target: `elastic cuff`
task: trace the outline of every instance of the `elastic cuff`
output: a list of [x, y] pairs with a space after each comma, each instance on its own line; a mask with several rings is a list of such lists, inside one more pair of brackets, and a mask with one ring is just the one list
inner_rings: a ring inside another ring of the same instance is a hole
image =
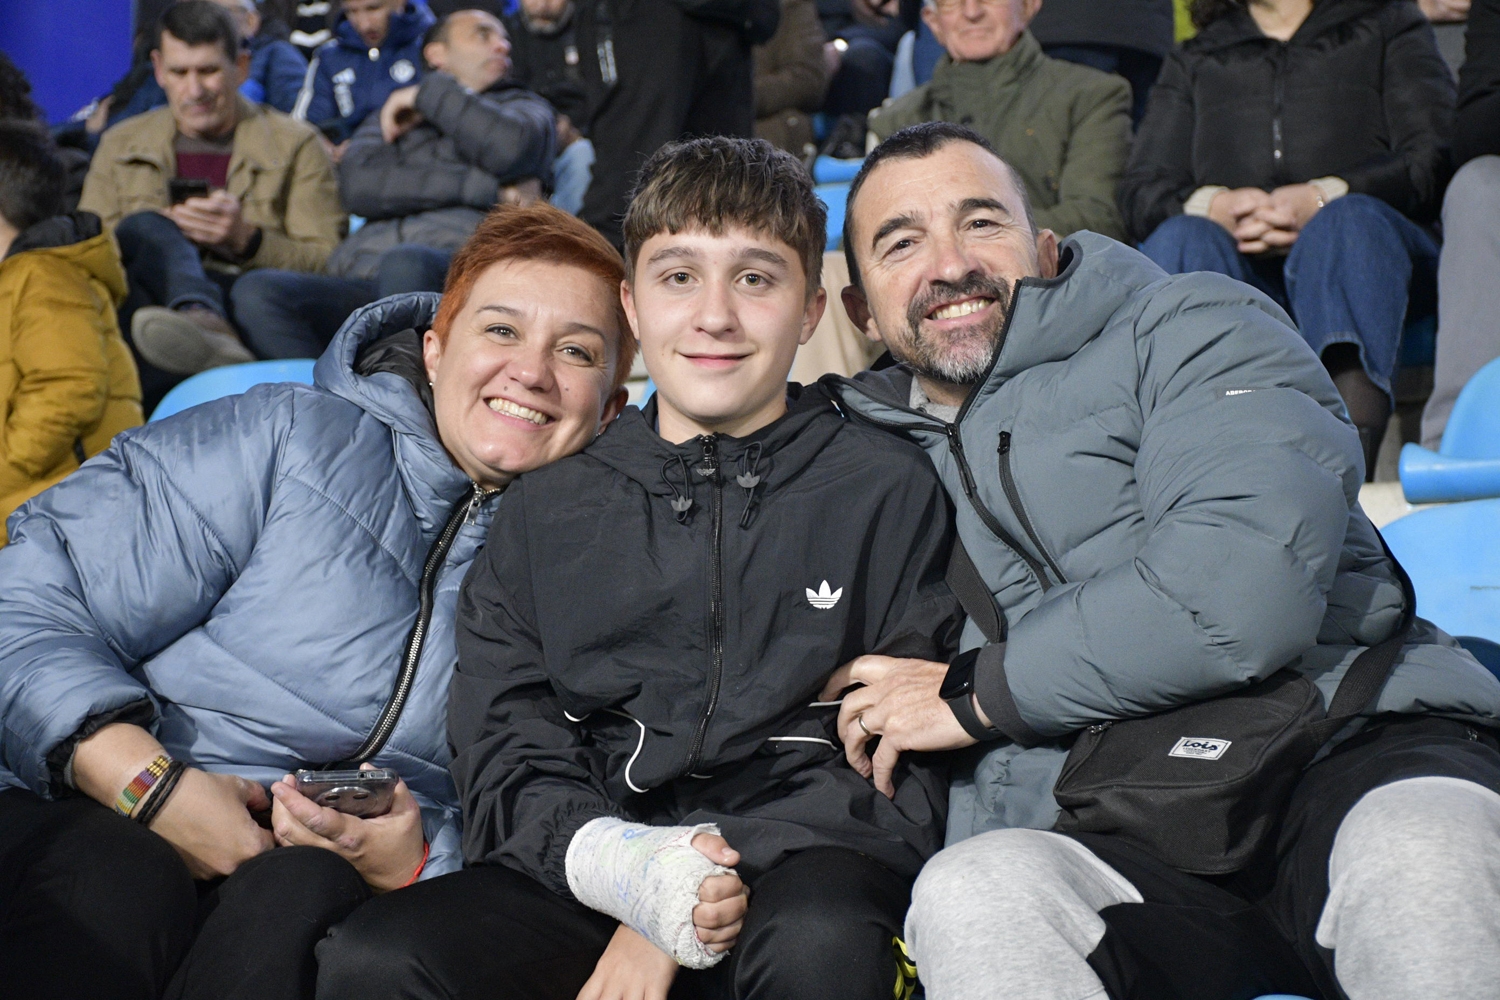
[[1192, 216], [1207, 217], [1213, 199], [1219, 194], [1228, 190], [1227, 186], [1217, 185], [1206, 185], [1195, 190], [1183, 204], [1183, 214]]
[[602, 809], [583, 807], [575, 810], [561, 817], [551, 832], [542, 862], [542, 873], [545, 883], [556, 892], [567, 898], [573, 895], [567, 876], [567, 854], [574, 837], [587, 824], [595, 820], [617, 815]]
[[1311, 180], [1307, 183], [1317, 189], [1321, 195], [1325, 205], [1330, 202], [1349, 193], [1349, 184], [1343, 179], [1336, 176], [1329, 176]]
[[1021, 716], [1009, 687], [1004, 662], [1006, 643], [986, 645], [980, 652], [976, 665], [974, 679], [975, 697], [991, 724], [1014, 742], [1025, 747], [1035, 746], [1045, 742], [1042, 736], [1030, 727]]

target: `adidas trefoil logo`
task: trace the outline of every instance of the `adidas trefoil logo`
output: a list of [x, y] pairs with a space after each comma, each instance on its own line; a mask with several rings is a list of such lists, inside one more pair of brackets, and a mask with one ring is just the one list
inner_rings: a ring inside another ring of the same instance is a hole
[[810, 588], [806, 588], [806, 597], [810, 604], [817, 609], [826, 610], [833, 608], [838, 602], [842, 595], [842, 588], [830, 592], [829, 584], [826, 579], [821, 582], [820, 590], [815, 591]]

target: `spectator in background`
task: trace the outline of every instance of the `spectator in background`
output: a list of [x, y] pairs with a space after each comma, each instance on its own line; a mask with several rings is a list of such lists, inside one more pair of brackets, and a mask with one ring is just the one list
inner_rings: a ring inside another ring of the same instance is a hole
[[553, 167], [553, 204], [578, 215], [590, 183], [596, 154], [588, 132], [595, 111], [608, 92], [599, 73], [594, 73], [587, 57], [597, 50], [580, 42], [580, 30], [591, 31], [593, 18], [577, 18], [572, 0], [522, 0], [516, 12], [504, 18], [512, 46], [512, 79], [546, 99], [557, 112], [558, 155]]
[[540, 88], [545, 97], [563, 85], [580, 87], [582, 99], [568, 106], [589, 109], [588, 121], [569, 120], [591, 142], [595, 158], [579, 215], [618, 246], [622, 243], [621, 221], [635, 176], [644, 159], [665, 143], [691, 133], [749, 137], [755, 128], [750, 47], [774, 36], [780, 16], [779, 0], [725, 0], [710, 5], [699, 0], [584, 0], [574, 3], [528, 1], [517, 38], [515, 78]]
[[269, 22], [264, 19], [255, 0], [212, 0], [231, 14], [245, 46], [252, 56], [247, 78], [241, 85], [240, 92], [253, 102], [266, 104], [284, 113], [292, 113], [306, 75], [308, 63], [299, 50], [286, 39], [286, 27], [278, 22]]
[[467, 9], [445, 17], [433, 27], [422, 53], [432, 70], [420, 84], [393, 91], [380, 113], [371, 115], [355, 135], [338, 169], [343, 205], [369, 221], [343, 241], [329, 259], [326, 275], [283, 270], [253, 271], [238, 282], [233, 293], [234, 312], [256, 354], [270, 358], [318, 357], [355, 307], [400, 292], [442, 290], [450, 258], [498, 202], [525, 204], [540, 199], [554, 151], [555, 125], [552, 109], [535, 94], [504, 78], [509, 67], [506, 31], [493, 14]]
[[332, 169], [314, 130], [279, 113], [251, 103], [236, 92], [250, 57], [239, 49], [235, 27], [223, 9], [207, 0], [186, 0], [166, 10], [157, 26], [152, 56], [158, 82], [168, 94], [169, 106], [121, 123], [104, 134], [85, 183], [80, 207], [99, 216], [118, 238], [131, 289], [121, 315], [136, 350], [148, 364], [141, 367], [148, 407], [185, 374], [254, 358], [230, 327], [224, 295], [244, 272], [263, 267], [319, 271], [337, 242], [343, 219]]
[[[42, 109], [31, 99], [32, 87], [25, 75], [4, 53], [0, 51], [0, 121], [15, 120], [45, 124], [46, 119]], [[89, 164], [89, 153], [76, 147], [58, 147], [55, 152], [65, 176], [63, 212], [70, 213], [76, 209]]]
[[1129, 153], [1130, 91], [1126, 81], [1087, 67], [1047, 57], [1027, 28], [1042, 0], [928, 0], [921, 16], [947, 51], [928, 82], [870, 115], [869, 127], [875, 142], [920, 122], [945, 121], [967, 125], [986, 138], [1024, 181], [1038, 229], [1051, 229], [1060, 237], [1085, 229], [1120, 239], [1125, 233], [1115, 201], [1115, 190]]
[[1149, 103], [1120, 192], [1121, 212], [1143, 251], [1170, 273], [1216, 270], [1258, 286], [1289, 310], [1303, 336], [1324, 361], [1361, 435], [1369, 478], [1392, 408], [1391, 382], [1408, 307], [1431, 310], [1438, 248], [1419, 224], [1434, 220], [1447, 176], [1455, 87], [1425, 18], [1411, 0], [1269, 0], [1196, 0], [1193, 13], [1200, 33], [1168, 58]]
[[1475, 0], [1465, 35], [1466, 58], [1460, 74], [1457, 119], [1453, 145], [1455, 162], [1460, 166], [1449, 187], [1443, 203], [1443, 245], [1438, 268], [1438, 332], [1433, 391], [1422, 416], [1421, 444], [1436, 451], [1458, 394], [1473, 374], [1500, 354], [1500, 220], [1500, 0]]
[[142, 423], [141, 390], [135, 367], [118, 327], [114, 310], [126, 294], [126, 282], [116, 249], [95, 215], [63, 213], [65, 173], [52, 141], [39, 123], [8, 117], [0, 122], [0, 415], [0, 546], [7, 541], [3, 522], [18, 505], [73, 472], [84, 459], [103, 450], [117, 432]]
[[340, 18], [335, 26], [333, 39], [323, 45], [312, 59], [293, 114], [317, 127], [329, 141], [336, 162], [356, 129], [372, 113], [380, 109], [392, 91], [416, 83], [422, 68], [421, 52], [424, 36], [436, 20], [423, 0], [340, 0]]
[[[831, 117], [849, 116], [857, 120], [849, 124], [856, 146], [862, 136], [864, 116], [888, 97], [896, 49], [902, 34], [916, 27], [921, 0], [817, 0], [817, 8], [825, 33], [830, 40], [826, 49], [830, 76], [830, 83], [824, 109]], [[838, 150], [832, 155], [841, 155], [848, 150]], [[831, 137], [837, 145], [838, 136]]]
[[754, 51], [755, 135], [803, 159], [815, 144], [812, 116], [821, 107], [828, 85], [828, 73], [823, 50], [825, 39], [814, 0], [782, 0], [780, 24], [775, 35]]
[[1172, 0], [1045, 0], [1030, 29], [1048, 55], [1124, 76], [1133, 88], [1132, 121], [1138, 125], [1143, 116], [1148, 97], [1166, 55], [1174, 49], [1174, 14]]

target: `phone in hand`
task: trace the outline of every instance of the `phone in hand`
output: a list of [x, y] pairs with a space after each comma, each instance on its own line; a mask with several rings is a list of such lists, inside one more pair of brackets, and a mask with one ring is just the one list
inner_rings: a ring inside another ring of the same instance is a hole
[[192, 178], [171, 178], [169, 182], [169, 193], [171, 205], [176, 205], [195, 197], [201, 198], [209, 195], [210, 188], [207, 180]]
[[352, 816], [370, 818], [385, 815], [391, 809], [394, 792], [399, 776], [391, 769], [382, 768], [367, 770], [312, 771], [300, 770], [295, 773], [296, 787], [301, 794], [318, 804]]

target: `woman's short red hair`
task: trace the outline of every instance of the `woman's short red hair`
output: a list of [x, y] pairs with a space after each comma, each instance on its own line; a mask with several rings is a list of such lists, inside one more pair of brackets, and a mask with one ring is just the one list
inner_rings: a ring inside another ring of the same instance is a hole
[[[512, 260], [554, 263], [576, 267], [597, 276], [608, 286], [614, 307], [617, 330], [617, 360], [611, 390], [619, 389], [630, 373], [636, 348], [618, 293], [625, 271], [623, 259], [613, 246], [593, 228], [570, 214], [543, 202], [524, 207], [501, 205], [491, 211], [452, 260], [433, 328], [440, 340], [446, 341], [452, 323], [466, 303], [479, 276], [492, 265]], [[568, 297], [572, 289], [558, 288], [558, 297]]]

